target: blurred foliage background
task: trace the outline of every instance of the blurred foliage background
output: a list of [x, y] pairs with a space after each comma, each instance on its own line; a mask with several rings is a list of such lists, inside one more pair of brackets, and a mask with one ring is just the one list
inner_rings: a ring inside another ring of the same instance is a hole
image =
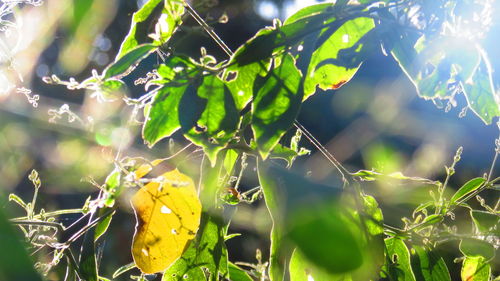
[[[113, 167], [113, 160], [118, 149], [124, 156], [139, 156], [152, 159], [168, 156], [169, 142], [163, 142], [149, 150], [140, 138], [140, 126], [127, 126], [130, 111], [122, 101], [100, 103], [82, 90], [70, 91], [63, 86], [46, 85], [42, 78], [54, 74], [66, 80], [72, 77], [79, 81], [91, 75], [92, 68], [100, 71], [113, 60], [122, 40], [128, 31], [132, 15], [145, 1], [101, 0], [45, 0], [38, 5], [22, 4], [13, 8], [13, 13], [1, 18], [12, 23], [12, 27], [0, 33], [0, 207], [12, 217], [22, 215], [19, 207], [7, 202], [7, 195], [13, 192], [24, 198], [31, 198], [34, 189], [27, 177], [32, 169], [39, 171], [42, 182], [37, 205], [47, 210], [80, 207], [88, 196], [97, 192], [90, 179], [101, 183]], [[340, 89], [317, 94], [304, 103], [299, 120], [336, 158], [352, 170], [373, 168], [386, 173], [400, 171], [407, 175], [441, 180], [445, 174], [444, 165], [449, 165], [457, 148], [463, 145], [464, 151], [451, 183], [455, 188], [471, 177], [481, 176], [489, 169], [493, 155], [498, 129], [495, 125], [485, 126], [477, 116], [462, 113], [466, 103], [463, 96], [457, 97], [457, 104], [450, 108], [418, 98], [410, 82], [403, 74], [394, 60], [379, 53], [365, 63], [352, 81]], [[300, 8], [321, 1], [249, 0], [197, 0], [191, 2], [233, 51], [266, 25], [271, 25], [274, 17], [283, 19]], [[256, 249], [266, 249], [270, 220], [264, 205], [258, 202], [251, 205], [241, 205], [235, 215], [230, 232], [244, 232], [246, 240], [235, 238], [227, 242], [231, 260], [254, 262]], [[106, 241], [101, 268], [110, 275], [116, 268], [131, 261], [130, 251], [125, 245], [130, 245], [135, 223], [126, 195], [121, 205], [123, 211], [115, 217]], [[387, 220], [399, 218], [428, 196], [429, 190], [421, 187], [386, 183], [369, 189], [382, 206]], [[202, 46], [220, 60], [226, 59], [224, 54], [190, 18], [173, 40], [177, 51], [197, 56]], [[337, 182], [333, 167], [308, 143], [303, 140], [302, 145], [312, 150], [312, 156], [306, 160], [299, 159], [300, 167], [310, 172], [311, 177], [326, 182]], [[500, 34], [500, 19], [496, 17], [484, 43], [490, 54], [497, 54], [490, 58], [494, 68], [500, 69], [500, 56], [495, 50], [495, 34]], [[129, 78], [129, 83], [145, 74], [161, 60], [157, 57], [149, 57]], [[123, 94], [137, 98], [144, 93], [143, 85], [128, 88]], [[194, 161], [192, 173], [196, 175], [196, 154], [186, 154], [182, 162]], [[247, 188], [253, 188], [256, 181], [249, 176], [243, 180]], [[185, 142], [179, 135], [174, 142], [178, 150]], [[495, 72], [495, 83], [500, 87], [500, 72]], [[76, 217], [67, 216], [62, 218], [69, 223]], [[495, 12], [500, 8], [500, 3], [496, 3]], [[54, 274], [49, 280], [57, 280]]]

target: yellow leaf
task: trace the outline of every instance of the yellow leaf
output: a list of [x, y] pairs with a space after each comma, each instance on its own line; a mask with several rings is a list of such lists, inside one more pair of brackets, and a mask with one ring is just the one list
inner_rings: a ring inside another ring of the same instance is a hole
[[142, 272], [150, 274], [163, 271], [175, 262], [183, 253], [189, 243], [194, 237], [199, 228], [201, 212], [201, 204], [197, 195], [192, 179], [175, 169], [163, 174], [160, 182], [151, 182], [144, 186], [132, 197], [131, 202], [135, 212], [137, 223], [132, 246], [132, 254], [136, 265]]
[[138, 167], [135, 171], [135, 179], [137, 180], [143, 177], [150, 172], [153, 168], [165, 160], [163, 159], [156, 159], [151, 162], [151, 164], [144, 164]]

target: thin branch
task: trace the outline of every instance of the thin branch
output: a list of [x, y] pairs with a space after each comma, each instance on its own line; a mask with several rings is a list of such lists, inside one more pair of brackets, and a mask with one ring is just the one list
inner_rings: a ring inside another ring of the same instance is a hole
[[201, 17], [186, 1], [183, 1], [184, 6], [189, 13], [197, 22], [208, 34], [221, 48], [227, 55], [231, 57], [233, 53], [231, 50], [225, 43]]
[[[53, 217], [61, 215], [70, 214], [80, 214], [83, 212], [82, 209], [66, 209], [62, 210], [59, 210], [51, 212], [44, 213], [43, 216], [43, 217]], [[10, 221], [14, 223], [18, 221], [28, 220], [28, 217], [26, 216], [22, 217], [20, 217], [11, 219]], [[42, 217], [42, 215], [38, 214], [33, 216], [32, 219], [41, 219]]]

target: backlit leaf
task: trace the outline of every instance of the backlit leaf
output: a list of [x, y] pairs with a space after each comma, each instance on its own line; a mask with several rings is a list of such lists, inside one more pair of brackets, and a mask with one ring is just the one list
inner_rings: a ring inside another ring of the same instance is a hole
[[210, 281], [220, 280], [219, 276], [228, 276], [228, 263], [227, 252], [224, 240], [227, 228], [221, 218], [214, 214], [202, 213], [200, 228], [196, 236], [195, 240], [191, 242], [183, 255], [169, 268], [164, 272], [162, 281], [207, 280], [203, 269], [206, 269], [210, 275]]
[[180, 123], [185, 136], [195, 144], [202, 147], [213, 165], [215, 163], [217, 155], [234, 136], [238, 127], [239, 121], [239, 112], [236, 107], [233, 97], [230, 91], [222, 80], [216, 76], [205, 76], [196, 91], [189, 91], [184, 94], [179, 104], [179, 111], [181, 112]]
[[[358, 69], [361, 63], [363, 54], [360, 52], [367, 46], [373, 42], [374, 37], [367, 36], [365, 40], [361, 40], [367, 33], [375, 27], [373, 19], [364, 17], [360, 17], [345, 22], [340, 28], [331, 31], [327, 30], [319, 34], [316, 44], [321, 43], [313, 53], [311, 59], [307, 72], [304, 88], [305, 94], [305, 98], [315, 93], [317, 85], [323, 90], [332, 89], [337, 89], [350, 80], [354, 75]], [[320, 38], [328, 36], [326, 40]]]
[[295, 66], [293, 58], [289, 55], [283, 57], [280, 65], [273, 68], [262, 80], [260, 84], [254, 93], [254, 98], [252, 106], [252, 127], [254, 134], [255, 140], [261, 156], [265, 159], [284, 134], [292, 125], [299, 111], [303, 96], [303, 90], [301, 84], [301, 75]]
[[110, 210], [112, 209], [108, 207], [102, 207], [104, 208], [100, 208], [98, 212], [99, 216], [105, 216], [105, 218], [98, 222], [95, 228], [94, 239], [96, 241], [106, 232], [108, 228], [111, 223], [112, 218], [115, 212]]
[[155, 14], [159, 12], [163, 9], [164, 0], [148, 0], [138, 11], [133, 14], [131, 26], [129, 32], [125, 38], [122, 43], [119, 51], [116, 57], [116, 61], [122, 57], [140, 44], [145, 43], [148, 38], [147, 36], [149, 23], [155, 18]]
[[456, 192], [452, 197], [450, 200], [450, 203], [453, 204], [470, 194], [476, 190], [483, 185], [486, 181], [486, 179], [481, 177], [479, 177], [470, 180], [466, 183], [458, 190]]
[[459, 247], [460, 251], [467, 257], [483, 257], [487, 261], [491, 260], [495, 255], [495, 249], [493, 245], [483, 240], [470, 238], [466, 238], [461, 240]]
[[149, 44], [144, 44], [138, 46], [131, 50], [121, 58], [111, 64], [104, 70], [103, 79], [114, 78], [119, 78], [126, 75], [135, 68], [138, 63], [146, 57], [157, 48], [155, 45]]
[[229, 263], [228, 267], [229, 273], [229, 279], [232, 281], [253, 281], [253, 279], [242, 269], [236, 265], [232, 263]]
[[323, 202], [317, 202], [310, 204], [295, 207], [293, 213], [288, 216], [287, 223], [287, 235], [297, 246], [306, 257], [319, 267], [331, 273], [348, 273], [360, 267], [363, 262], [363, 257], [359, 237], [360, 233], [356, 233], [352, 232], [348, 225], [348, 221], [343, 218], [342, 210], [340, 206], [326, 200]]
[[281, 26], [268, 27], [260, 30], [254, 37], [249, 40], [236, 51], [232, 59], [233, 62], [241, 66], [269, 59], [274, 54], [280, 53], [282, 51], [288, 46], [294, 46], [303, 40], [305, 36], [314, 31], [321, 30], [328, 27], [328, 24], [332, 23], [335, 19], [331, 13], [321, 13], [303, 17], [291, 23]]
[[[159, 67], [158, 72], [160, 79], [156, 83], [162, 86], [156, 94], [151, 105], [146, 107], [144, 115], [146, 120], [142, 130], [143, 139], [147, 142], [149, 146], [152, 146], [160, 140], [171, 135], [181, 127], [179, 116], [181, 113], [179, 110], [181, 99], [190, 85], [190, 80], [197, 72], [196, 67], [188, 58], [180, 57], [173, 57]], [[173, 81], [175, 78], [175, 84]]]
[[489, 66], [483, 53], [483, 55], [481, 63], [474, 73], [472, 77], [464, 82], [464, 93], [467, 99], [468, 104], [475, 114], [479, 116], [486, 124], [490, 124], [495, 117], [500, 116], [499, 102], [493, 82], [492, 74], [493, 70]]
[[406, 245], [402, 240], [394, 237], [385, 239], [385, 243], [387, 251], [387, 263], [385, 267], [385, 272], [390, 276], [390, 280], [401, 281], [414, 281], [416, 280], [411, 267], [410, 258], [410, 254]]
[[113, 279], [117, 278], [117, 277], [126, 272], [132, 269], [136, 268], [135, 262], [134, 264], [133, 262], [122, 266], [115, 271], [112, 276]]
[[412, 48], [409, 44], [407, 39], [395, 43], [392, 53], [410, 79], [414, 84], [420, 96], [427, 99], [451, 99], [458, 92], [463, 92], [467, 99], [469, 108], [487, 124], [491, 123], [493, 118], [500, 115], [499, 102], [495, 96], [495, 91], [492, 81], [492, 70], [484, 53], [478, 45], [471, 41], [461, 38], [446, 36], [442, 36], [432, 39], [422, 36]]
[[353, 280], [370, 280], [378, 277], [381, 268], [385, 261], [384, 256], [384, 238], [383, 217], [382, 212], [378, 205], [377, 201], [372, 197], [367, 195], [362, 195], [360, 200], [354, 200], [353, 196], [345, 194], [342, 199], [342, 204], [339, 204], [342, 211], [340, 213], [344, 222], [346, 227], [349, 228], [352, 237], [356, 242], [363, 254], [362, 261], [359, 267], [349, 273]]
[[290, 24], [299, 20], [305, 18], [324, 12], [329, 8], [332, 12], [333, 10], [333, 3], [323, 3], [321, 4], [311, 5], [301, 9], [286, 19], [283, 24], [286, 25]]
[[179, 115], [179, 111], [178, 109], [180, 101], [184, 93], [187, 89], [189, 85], [182, 85], [178, 86], [166, 86], [159, 89], [153, 101], [153, 104], [145, 110], [146, 121], [143, 126], [142, 132], [143, 138], [148, 144], [151, 147], [160, 140], [171, 135], [180, 128]]
[[172, 170], [163, 174], [160, 182], [151, 182], [144, 186], [132, 197], [131, 202], [137, 218], [137, 224], [132, 246], [132, 255], [137, 266], [143, 273], [154, 273], [163, 271], [173, 264], [184, 252], [191, 240], [195, 237], [200, 223], [201, 207], [192, 179], [176, 170]]
[[330, 272], [336, 273], [345, 272], [356, 267], [360, 262], [361, 254], [358, 243], [352, 235], [340, 213], [339, 206], [333, 201], [341, 195], [341, 188], [313, 182], [301, 176], [274, 165], [260, 161], [258, 165], [259, 182], [261, 184], [266, 204], [273, 221], [273, 227], [271, 233], [270, 276], [271, 280], [281, 280], [293, 250], [287, 242], [293, 241], [310, 261]]
[[251, 100], [253, 96], [253, 86], [256, 78], [258, 74], [262, 72], [267, 70], [264, 64], [260, 62], [256, 62], [247, 65], [241, 66], [234, 65], [227, 68], [227, 71], [232, 75], [236, 75], [236, 77], [232, 77], [232, 79], [226, 83], [232, 94], [235, 101], [236, 106], [238, 110], [242, 110]]
[[479, 232], [484, 233], [493, 233], [498, 236], [500, 236], [500, 214], [494, 214], [489, 212], [476, 210], [471, 210], [470, 213], [474, 223], [476, 226]]
[[17, 195], [13, 193], [12, 193], [10, 194], [9, 195], [9, 201], [12, 201], [16, 203], [20, 206], [26, 210], [27, 210], [27, 205], [22, 198], [21, 198]]
[[155, 33], [150, 35], [154, 40], [154, 43], [158, 45], [165, 44], [172, 36], [178, 27], [182, 22], [182, 17], [184, 13], [184, 6], [181, 1], [175, 0], [165, 0], [164, 8], [161, 15], [158, 20], [155, 26]]
[[293, 253], [290, 262], [289, 268], [291, 281], [312, 281], [310, 280], [319, 281], [353, 281], [352, 277], [348, 274], [336, 274], [330, 273], [318, 267], [308, 260], [300, 251], [296, 249]]
[[489, 281], [491, 272], [491, 266], [485, 262], [484, 258], [480, 257], [468, 257], [463, 260], [461, 274], [462, 281]]
[[431, 250], [425, 248], [421, 246], [413, 245], [414, 252], [412, 254], [411, 262], [413, 271], [417, 280], [434, 281], [452, 281], [447, 267], [442, 257], [435, 252]]

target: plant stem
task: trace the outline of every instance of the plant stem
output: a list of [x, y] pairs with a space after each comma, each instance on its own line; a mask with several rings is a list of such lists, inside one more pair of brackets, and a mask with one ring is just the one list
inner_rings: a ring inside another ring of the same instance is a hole
[[58, 223], [52, 222], [40, 221], [22, 220], [18, 220], [12, 221], [11, 219], [11, 223], [18, 225], [28, 225], [33, 226], [31, 225], [42, 226], [53, 227], [59, 229], [57, 230], [63, 231], [64, 229], [62, 225]]
[[[498, 159], [499, 149], [497, 146], [495, 149], [495, 154], [489, 171], [488, 175], [487, 182], [490, 182], [490, 180], [492, 176], [495, 166], [497, 159]], [[500, 139], [500, 138], [496, 140], [499, 141]]]
[[[53, 217], [61, 215], [70, 214], [80, 214], [84, 211], [81, 209], [65, 209], [63, 210], [59, 210], [51, 212], [48, 212], [42, 215], [45, 217]], [[20, 217], [12, 219], [11, 218], [11, 222], [14, 222], [26, 220], [30, 219], [26, 216], [24, 217]], [[32, 219], [41, 219], [42, 216], [39, 214], [33, 216]]]

